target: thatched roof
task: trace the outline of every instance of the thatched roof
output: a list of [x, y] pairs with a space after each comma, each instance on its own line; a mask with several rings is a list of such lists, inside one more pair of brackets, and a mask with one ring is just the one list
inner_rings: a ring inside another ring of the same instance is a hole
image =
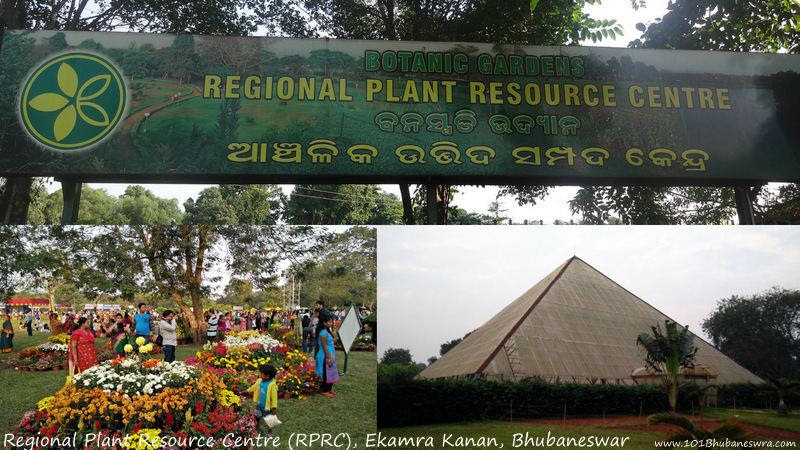
[[[651, 333], [651, 326], [659, 325], [663, 328], [667, 316], [634, 295], [577, 257], [572, 257], [496, 315], [417, 376], [423, 378], [480, 377], [513, 380], [528, 378], [570, 382], [599, 382], [633, 384], [632, 372], [644, 364], [636, 340], [640, 333]], [[694, 343], [698, 348], [696, 362], [710, 367], [719, 374], [717, 384], [751, 381], [757, 383], [763, 381], [696, 335]]]

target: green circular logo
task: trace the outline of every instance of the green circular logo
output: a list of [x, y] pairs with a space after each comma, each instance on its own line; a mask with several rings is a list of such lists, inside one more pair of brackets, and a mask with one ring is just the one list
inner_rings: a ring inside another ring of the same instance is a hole
[[73, 150], [84, 149], [98, 143], [112, 132], [122, 119], [126, 102], [126, 89], [122, 76], [115, 66], [98, 55], [87, 53], [70, 53], [60, 55], [41, 64], [24, 83], [20, 99], [20, 115], [25, 128], [35, 140], [50, 148], [60, 150]]

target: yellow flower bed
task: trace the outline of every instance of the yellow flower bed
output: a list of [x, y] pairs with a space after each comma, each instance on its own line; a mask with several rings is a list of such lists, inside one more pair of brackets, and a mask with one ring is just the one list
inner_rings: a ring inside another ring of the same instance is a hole
[[46, 339], [51, 342], [59, 344], [69, 344], [70, 342], [70, 335], [64, 333], [54, 336], [50, 336]]
[[128, 440], [129, 445], [123, 448], [130, 450], [154, 450], [160, 448], [161, 446], [155, 444], [160, 444], [158, 440], [161, 431], [157, 429], [141, 429], [140, 431], [130, 436]]
[[68, 428], [77, 427], [82, 420], [84, 424], [99, 421], [102, 428], [119, 429], [115, 424], [120, 422], [127, 428], [140, 424], [152, 427], [159, 423], [163, 423], [168, 411], [183, 411], [196, 407], [189, 404], [190, 399], [207, 404], [215, 400], [215, 393], [219, 393], [225, 387], [218, 377], [205, 371], [198, 380], [191, 380], [183, 387], [166, 389], [158, 394], [129, 396], [120, 391], [108, 393], [98, 388], [88, 389], [80, 389], [70, 384], [58, 391], [50, 402], [50, 417]]

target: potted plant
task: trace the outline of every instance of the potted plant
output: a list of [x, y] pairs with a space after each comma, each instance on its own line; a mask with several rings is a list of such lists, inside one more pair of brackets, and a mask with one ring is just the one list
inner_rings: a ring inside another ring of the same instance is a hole
[[287, 399], [295, 396], [299, 396], [302, 388], [302, 384], [299, 378], [295, 375], [291, 373], [286, 373], [283, 377], [279, 379], [279, 388], [282, 387], [283, 389], [282, 394], [283, 398]]
[[28, 358], [24, 358], [19, 360], [19, 366], [21, 370], [26, 371], [31, 371], [31, 367], [34, 363], [35, 362]]

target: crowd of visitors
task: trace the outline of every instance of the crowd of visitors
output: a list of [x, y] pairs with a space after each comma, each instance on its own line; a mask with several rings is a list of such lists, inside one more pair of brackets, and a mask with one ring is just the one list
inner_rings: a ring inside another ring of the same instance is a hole
[[[96, 338], [108, 338], [116, 356], [125, 356], [125, 345], [135, 342], [140, 336], [148, 344], [154, 337], [160, 335], [165, 361], [173, 363], [178, 342], [179, 323], [186, 319], [184, 314], [166, 310], [160, 316], [157, 311], [148, 309], [146, 303], [139, 303], [133, 314], [126, 311], [104, 311], [88, 310], [73, 312], [52, 312], [46, 315], [50, 319], [45, 321], [45, 313], [28, 309], [23, 314], [6, 313], [0, 331], [0, 353], [12, 352], [15, 333], [12, 318], [20, 322], [20, 331], [27, 331], [31, 337], [33, 331], [48, 332], [55, 336], [64, 333], [73, 337], [70, 348], [70, 369], [84, 370], [97, 362], [97, 353], [92, 351]], [[274, 325], [296, 330], [302, 339], [302, 351], [316, 356], [319, 370], [336, 365], [331, 328], [325, 325], [344, 318], [347, 310], [327, 310], [323, 301], [317, 301], [312, 309], [288, 311], [253, 309], [249, 311], [238, 311], [222, 312], [217, 309], [204, 312], [204, 323], [208, 340], [212, 342], [220, 336], [233, 331], [239, 332], [253, 330], [264, 332]], [[324, 370], [318, 375], [333, 378], [333, 370]], [[364, 317], [371, 311], [363, 310], [358, 313]]]

